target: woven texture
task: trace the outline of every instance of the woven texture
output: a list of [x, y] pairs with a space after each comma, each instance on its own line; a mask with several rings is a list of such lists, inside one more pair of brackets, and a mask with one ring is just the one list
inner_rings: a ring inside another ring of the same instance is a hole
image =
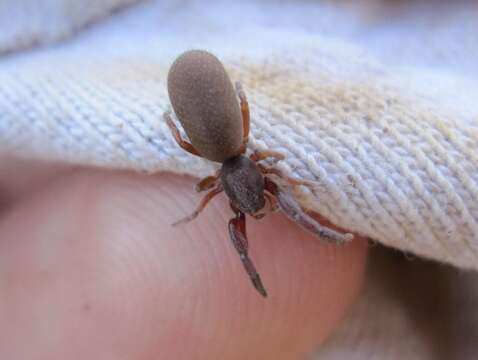
[[40, 1], [22, 0], [6, 0], [0, 2], [0, 21], [1, 25], [0, 38], [0, 54], [3, 54], [29, 48], [33, 46], [50, 44], [73, 35], [85, 26], [125, 6], [138, 1], [139, 0], [84, 0], [80, 1], [72, 0], [44, 0]]
[[[232, 79], [242, 81], [251, 106], [252, 122], [251, 149], [277, 149], [288, 155], [280, 167], [289, 174], [320, 182], [320, 191], [299, 193], [305, 204], [341, 226], [400, 249], [465, 268], [478, 269], [478, 46], [475, 36], [478, 27], [471, 17], [471, 3], [444, 10], [440, 21], [425, 11], [416, 16], [412, 13], [392, 22], [371, 21], [369, 15], [326, 3], [304, 2], [244, 2], [239, 5], [233, 2], [148, 2], [118, 13], [57, 45], [12, 53], [27, 46], [61, 38], [113, 9], [132, 2], [123, 0], [95, 1], [95, 6], [76, 8], [65, 16], [50, 17], [43, 7], [29, 9], [35, 21], [35, 31], [19, 25], [20, 15], [11, 21], [12, 8], [21, 11], [25, 3], [13, 1], [3, 2], [0, 18], [3, 35], [15, 33], [16, 37], [0, 36], [0, 51], [11, 53], [0, 60], [0, 150], [31, 157], [40, 157], [73, 163], [150, 172], [171, 171], [199, 176], [209, 174], [214, 165], [178, 149], [161, 116], [169, 105], [165, 84], [169, 65], [180, 52], [190, 48], [209, 49], [223, 61]], [[59, 9], [72, 6], [69, 0], [50, 0], [48, 4]]]

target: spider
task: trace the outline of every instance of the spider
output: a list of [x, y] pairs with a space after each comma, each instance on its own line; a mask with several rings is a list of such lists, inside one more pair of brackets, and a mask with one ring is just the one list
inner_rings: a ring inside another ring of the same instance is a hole
[[266, 297], [267, 293], [259, 275], [248, 253], [248, 240], [246, 234], [246, 214], [256, 219], [260, 219], [265, 216], [266, 201], [270, 211], [281, 210], [290, 218], [319, 237], [338, 243], [343, 243], [352, 239], [353, 235], [349, 233], [342, 233], [322, 225], [304, 212], [290, 191], [280, 186], [277, 180], [293, 186], [305, 185], [313, 188], [313, 182], [289, 177], [274, 166], [266, 166], [262, 160], [270, 159], [274, 163], [284, 159], [284, 155], [273, 150], [253, 151], [247, 156], [250, 121], [249, 105], [241, 85], [238, 81], [234, 87], [222, 63], [211, 53], [201, 50], [190, 50], [180, 55], [171, 66], [168, 76], [168, 93], [174, 111], [189, 138], [190, 142], [183, 139], [171, 116], [171, 111], [166, 111], [163, 116], [178, 145], [187, 152], [221, 164], [221, 168], [212, 176], [207, 176], [197, 183], [195, 189], [199, 192], [208, 191], [194, 211], [188, 216], [174, 224], [186, 223], [196, 218], [199, 214], [216, 195], [225, 192], [229, 199], [230, 206], [234, 215], [228, 225], [229, 234], [233, 244], [253, 285], [262, 296]]

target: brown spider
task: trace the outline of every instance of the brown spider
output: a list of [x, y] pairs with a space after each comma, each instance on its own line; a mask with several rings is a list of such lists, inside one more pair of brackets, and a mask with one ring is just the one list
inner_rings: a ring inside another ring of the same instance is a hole
[[284, 181], [293, 186], [302, 185], [313, 187], [312, 182], [288, 177], [275, 167], [268, 167], [260, 162], [271, 157], [275, 162], [285, 159], [283, 154], [273, 151], [254, 151], [251, 155], [246, 156], [250, 123], [249, 105], [240, 83], [236, 83], [235, 90], [222, 64], [214, 55], [202, 50], [192, 50], [184, 53], [175, 60], [168, 74], [168, 90], [173, 109], [191, 142], [183, 140], [168, 111], [163, 115], [178, 145], [189, 153], [223, 164], [215, 175], [204, 178], [194, 188], [199, 192], [209, 190], [193, 213], [175, 224], [184, 223], [195, 219], [213, 197], [225, 190], [235, 217], [230, 220], [228, 225], [230, 237], [253, 284], [260, 294], [266, 297], [267, 293], [257, 272], [254, 265], [248, 255], [248, 242], [246, 234], [246, 214], [258, 219], [266, 215], [261, 210], [265, 207], [266, 199], [272, 212], [279, 208], [289, 217], [303, 227], [320, 237], [338, 243], [343, 243], [352, 239], [353, 235], [349, 233], [342, 233], [321, 225], [304, 212], [291, 193], [278, 185], [274, 178]]

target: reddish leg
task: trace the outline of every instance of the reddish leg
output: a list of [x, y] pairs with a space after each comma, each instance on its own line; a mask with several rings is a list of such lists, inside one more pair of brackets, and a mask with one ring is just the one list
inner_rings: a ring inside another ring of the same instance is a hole
[[180, 133], [178, 129], [171, 118], [170, 111], [168, 111], [163, 114], [163, 116], [175, 140], [181, 148], [194, 155], [201, 156], [197, 149], [190, 143], [182, 139]]
[[220, 175], [219, 172], [217, 174], [212, 176], [208, 176], [199, 181], [195, 186], [195, 190], [198, 192], [202, 192], [203, 191], [208, 190], [216, 186], [218, 180]]
[[250, 126], [250, 114], [248, 102], [244, 91], [240, 82], [236, 82], [235, 86], [237, 95], [240, 100], [240, 106], [242, 115], [243, 123], [243, 147], [240, 153], [244, 153], [246, 150], [249, 136]]
[[249, 276], [253, 284], [256, 289], [262, 296], [267, 297], [267, 293], [263, 285], [260, 277], [256, 270], [255, 266], [251, 260], [248, 255], [248, 241], [246, 235], [246, 225], [245, 214], [240, 211], [236, 209], [231, 205], [236, 214], [235, 218], [231, 219], [228, 225], [230, 237], [236, 250], [238, 253], [245, 269]]
[[223, 190], [222, 186], [219, 186], [207, 193], [202, 199], [194, 212], [188, 216], [174, 223], [173, 222], [173, 226], [180, 225], [178, 224], [186, 223], [196, 218], [199, 214], [214, 197], [218, 194], [223, 191]]
[[265, 166], [261, 164], [257, 164], [261, 171], [264, 175], [270, 174], [274, 175], [283, 180], [284, 180], [291, 185], [295, 186], [299, 186], [301, 185], [306, 186], [312, 189], [317, 188], [317, 184], [315, 182], [306, 180], [298, 179], [286, 176], [282, 171], [276, 168], [272, 167], [265, 167]]
[[277, 184], [267, 177], [265, 177], [265, 189], [275, 196], [279, 205], [286, 215], [307, 230], [320, 237], [326, 240], [340, 244], [347, 242], [353, 239], [353, 235], [349, 233], [341, 233], [330, 228], [323, 226], [311, 217], [305, 213], [295, 199], [293, 195], [280, 188]]
[[285, 159], [285, 155], [279, 152], [270, 150], [258, 151], [256, 150], [250, 155], [250, 159], [256, 162], [269, 158], [273, 158], [275, 162]]

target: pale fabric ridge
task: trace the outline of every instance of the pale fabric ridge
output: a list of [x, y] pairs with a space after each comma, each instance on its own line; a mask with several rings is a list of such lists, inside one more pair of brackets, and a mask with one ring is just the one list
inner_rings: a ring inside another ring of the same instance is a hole
[[[206, 48], [221, 58], [233, 79], [242, 81], [251, 105], [252, 121], [251, 148], [284, 151], [289, 158], [280, 166], [290, 174], [320, 182], [321, 190], [313, 194], [304, 189], [298, 193], [305, 204], [342, 226], [390, 246], [468, 269], [478, 269], [478, 87], [477, 82], [478, 44], [470, 42], [470, 35], [478, 30], [469, 20], [465, 3], [438, 24], [440, 37], [422, 22], [411, 31], [417, 19], [411, 16], [386, 27], [379, 22], [370, 24], [362, 17], [330, 3], [287, 2], [277, 6], [269, 2], [249, 1], [241, 5], [231, 2], [211, 2], [206, 9], [198, 2], [146, 2], [100, 21], [111, 10], [133, 2], [110, 0], [89, 8], [87, 13], [78, 10], [56, 20], [43, 18], [41, 8], [30, 9], [35, 15], [35, 35], [12, 42], [0, 36], [0, 51], [12, 52], [34, 44], [46, 43], [75, 34], [62, 44], [11, 54], [0, 61], [0, 150], [74, 163], [149, 172], [171, 171], [199, 176], [209, 174], [215, 165], [184, 153], [174, 142], [161, 116], [169, 106], [165, 83], [169, 65], [181, 51], [191, 48]], [[3, 21], [8, 14], [0, 12], [3, 34], [18, 32], [19, 23]], [[50, 0], [51, 5], [69, 6], [66, 0]], [[98, 22], [80, 33], [75, 32], [94, 19]], [[457, 45], [456, 35], [467, 40]], [[19, 12], [24, 4], [15, 3]], [[238, 22], [237, 13], [244, 14]]]

